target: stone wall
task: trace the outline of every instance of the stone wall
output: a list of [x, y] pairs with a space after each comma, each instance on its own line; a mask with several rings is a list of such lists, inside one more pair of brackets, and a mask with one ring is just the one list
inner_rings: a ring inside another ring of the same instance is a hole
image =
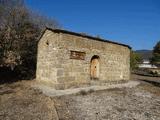
[[[90, 38], [81, 36], [74, 35], [66, 33], [60, 32], [55, 32], [50, 30], [46, 30], [43, 35], [39, 42], [38, 47], [37, 71], [36, 76], [37, 81], [39, 81], [51, 85], [58, 89], [63, 89], [71, 87], [77, 87], [83, 85], [90, 84], [93, 80], [90, 79], [90, 66], [91, 58], [95, 55], [99, 56], [99, 61], [100, 67], [99, 74], [99, 78], [96, 82], [105, 82], [125, 80], [129, 80], [130, 78], [130, 50], [128, 47], [120, 45], [102, 41], [94, 40]], [[70, 59], [71, 51], [75, 51], [84, 52], [85, 54], [85, 58], [84, 60], [78, 59]]]

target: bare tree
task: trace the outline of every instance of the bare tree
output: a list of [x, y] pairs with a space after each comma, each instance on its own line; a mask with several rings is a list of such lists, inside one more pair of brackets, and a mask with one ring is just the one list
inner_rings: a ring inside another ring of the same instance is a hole
[[61, 26], [55, 19], [51, 18], [48, 17], [32, 11], [30, 11], [30, 19], [33, 23], [33, 24], [38, 26], [40, 29], [44, 29], [46, 27], [56, 28], [60, 28]]
[[[12, 70], [19, 69], [19, 71], [27, 71], [28, 73], [28, 70], [34, 71], [33, 74], [35, 73], [36, 64], [36, 60], [37, 48], [38, 38], [42, 30], [46, 26], [50, 26], [54, 28], [56, 28], [60, 26], [57, 21], [53, 19], [49, 19], [49, 18], [31, 11], [25, 6], [24, 1], [25, 0], [0, 0], [0, 66], [3, 67], [3, 66], [10, 67]], [[33, 65], [31, 67], [30, 63], [31, 64]]]

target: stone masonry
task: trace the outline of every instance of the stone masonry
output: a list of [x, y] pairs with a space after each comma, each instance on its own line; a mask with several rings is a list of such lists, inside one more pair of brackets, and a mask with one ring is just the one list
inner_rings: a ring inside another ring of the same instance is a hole
[[[52, 86], [57, 89], [64, 89], [72, 87], [78, 87], [82, 85], [86, 85], [91, 83], [93, 81], [100, 82], [104, 83], [113, 81], [130, 80], [130, 47], [126, 45], [90, 36], [82, 34], [71, 32], [65, 30], [46, 28], [41, 37], [38, 45], [37, 68], [36, 75], [36, 79], [38, 82]], [[95, 56], [96, 60], [92, 61]], [[94, 65], [91, 64], [96, 64]]]

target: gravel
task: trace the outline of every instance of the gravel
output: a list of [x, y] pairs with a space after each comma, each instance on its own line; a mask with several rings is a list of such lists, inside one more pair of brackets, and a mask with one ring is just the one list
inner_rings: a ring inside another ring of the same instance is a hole
[[74, 95], [58, 97], [56, 98], [55, 103], [58, 113], [60, 119], [63, 120], [160, 120], [160, 88], [159, 88], [145, 83], [141, 83], [141, 85], [140, 85], [135, 88], [114, 88], [102, 91], [98, 91], [91, 93], [79, 95]]

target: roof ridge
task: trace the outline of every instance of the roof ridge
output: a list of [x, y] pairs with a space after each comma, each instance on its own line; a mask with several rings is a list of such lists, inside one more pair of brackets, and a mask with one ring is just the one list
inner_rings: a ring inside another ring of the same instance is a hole
[[47, 26], [45, 30], [47, 30], [47, 29], [55, 32], [59, 32], [66, 33], [79, 36], [84, 37], [85, 37], [96, 40], [104, 42], [106, 42], [119, 45], [127, 47], [130, 49], [133, 49], [128, 45], [116, 42], [109, 40], [108, 40], [101, 38], [96, 37], [89, 35], [87, 35], [83, 34], [70, 31], [62, 29], [56, 29], [58, 28], [55, 29], [48, 27]]

